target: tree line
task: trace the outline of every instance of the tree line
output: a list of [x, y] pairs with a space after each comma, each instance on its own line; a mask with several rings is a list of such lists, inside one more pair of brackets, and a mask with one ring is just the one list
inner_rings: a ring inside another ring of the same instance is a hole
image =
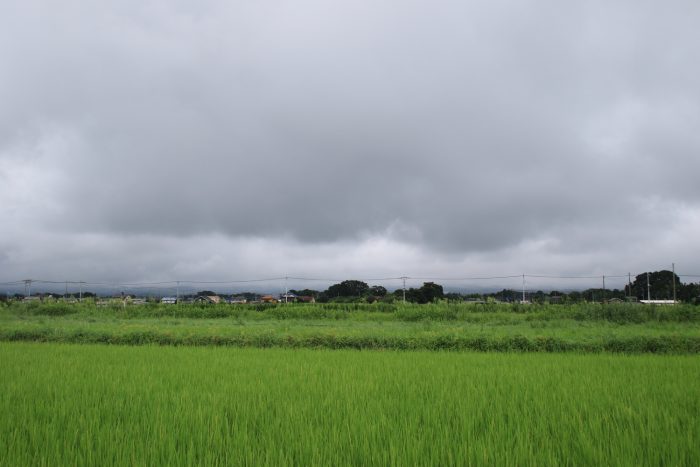
[[[311, 289], [289, 290], [294, 294], [300, 296], [312, 296], [319, 302], [373, 302], [377, 301], [390, 302], [405, 300], [412, 303], [429, 303], [438, 300], [452, 300], [456, 301], [475, 300], [513, 302], [522, 300], [523, 290], [511, 289], [504, 289], [498, 292], [472, 293], [445, 292], [442, 285], [427, 281], [419, 288], [399, 288], [390, 293], [385, 287], [378, 285], [372, 286], [360, 280], [347, 280], [320, 291]], [[638, 274], [633, 281], [622, 289], [592, 288], [580, 291], [526, 291], [526, 300], [538, 303], [575, 303], [585, 301], [608, 301], [614, 299], [622, 300], [665, 299], [673, 299], [675, 282], [675, 296], [677, 300], [689, 303], [700, 303], [700, 283], [682, 283], [679, 276], [667, 270]]]

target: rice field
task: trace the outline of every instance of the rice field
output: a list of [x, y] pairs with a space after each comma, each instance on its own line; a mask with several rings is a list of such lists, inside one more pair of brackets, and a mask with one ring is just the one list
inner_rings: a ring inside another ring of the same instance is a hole
[[434, 465], [700, 465], [700, 359], [697, 355], [533, 354], [414, 351], [377, 351], [90, 345], [3, 342], [0, 347], [0, 465]]

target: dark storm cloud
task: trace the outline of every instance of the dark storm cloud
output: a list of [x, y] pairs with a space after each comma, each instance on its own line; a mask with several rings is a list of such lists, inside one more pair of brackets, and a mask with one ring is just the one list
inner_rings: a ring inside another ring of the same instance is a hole
[[[553, 237], [564, 250], [575, 252], [602, 242], [612, 250], [627, 241], [618, 234], [646, 229], [652, 238], [657, 227], [648, 221], [669, 213], [668, 205], [697, 210], [700, 205], [700, 135], [700, 95], [699, 8], [696, 2], [588, 2], [579, 6], [553, 2], [197, 2], [115, 2], [110, 5], [22, 1], [5, 5], [0, 24], [0, 102], [0, 175], [45, 180], [50, 192], [7, 204], [17, 210], [30, 204], [44, 229], [125, 237], [141, 235], [188, 237], [216, 234], [236, 238], [288, 238], [310, 245], [380, 236], [454, 254], [503, 250], [529, 240]], [[666, 225], [683, 222], [677, 213]]]

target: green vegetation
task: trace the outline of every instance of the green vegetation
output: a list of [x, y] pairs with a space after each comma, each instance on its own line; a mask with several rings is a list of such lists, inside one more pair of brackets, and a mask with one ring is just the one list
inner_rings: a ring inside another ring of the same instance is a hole
[[[527, 299], [536, 303], [579, 303], [587, 301], [604, 301], [612, 299], [625, 301], [632, 297], [638, 300], [649, 298], [660, 299], [671, 299], [675, 297], [683, 302], [696, 304], [700, 303], [700, 283], [682, 283], [679, 276], [667, 270], [638, 274], [629, 285], [625, 285], [623, 289], [591, 288], [581, 291], [566, 292], [554, 290], [547, 293], [541, 290], [527, 293]], [[346, 303], [351, 302], [374, 302], [380, 300], [386, 303], [392, 303], [397, 300], [406, 300], [413, 303], [428, 303], [445, 298], [462, 301], [465, 297], [484, 300], [495, 299], [502, 301], [517, 301], [521, 296], [521, 290], [505, 289], [498, 292], [464, 294], [453, 292], [445, 294], [441, 285], [426, 281], [420, 288], [398, 289], [389, 294], [386, 288], [379, 286], [370, 287], [367, 283], [355, 280], [347, 280], [330, 287], [324, 291], [306, 289], [302, 291], [293, 290], [290, 292], [300, 295], [313, 296], [320, 302]]]
[[141, 347], [0, 343], [0, 465], [193, 465], [197, 464], [300, 465], [700, 465], [700, 418], [700, 358], [696, 356], [535, 355], [426, 352], [376, 352], [263, 349]]
[[0, 306], [0, 340], [82, 343], [188, 345], [222, 345], [246, 347], [303, 347], [326, 348], [466, 350], [493, 351], [536, 351], [700, 353], [700, 308], [688, 305], [659, 307], [631, 304], [521, 305], [448, 303], [415, 304], [357, 303], [250, 305], [124, 305], [121, 301], [102, 307], [93, 304], [37, 303], [13, 303]]

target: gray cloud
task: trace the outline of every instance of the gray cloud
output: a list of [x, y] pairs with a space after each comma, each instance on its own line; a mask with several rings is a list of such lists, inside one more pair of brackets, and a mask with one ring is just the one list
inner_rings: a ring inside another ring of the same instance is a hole
[[[383, 238], [396, 248], [416, 248], [413, 258], [438, 254], [442, 268], [476, 255], [483, 265], [512, 261], [513, 248], [546, 240], [535, 257], [560, 269], [559, 255], [601, 254], [608, 263], [637, 261], [625, 248], [631, 240], [651, 251], [665, 251], [659, 239], [671, 228], [684, 232], [700, 209], [700, 135], [700, 52], [697, 28], [700, 10], [695, 2], [594, 2], [575, 6], [552, 2], [338, 2], [182, 2], [120, 2], [98, 6], [25, 1], [9, 3], [0, 20], [0, 102], [0, 213], [15, 227], [3, 227], [3, 261], [17, 257], [39, 269], [72, 239], [94, 234], [123, 254], [137, 250], [138, 238], [178, 238], [178, 251], [195, 247], [198, 239], [219, 236], [244, 249], [242, 241], [280, 242], [309, 251], [333, 244], [361, 250], [368, 238]], [[27, 250], [25, 231], [39, 231], [50, 246], [43, 257], [11, 253]], [[175, 269], [177, 253], [163, 253], [147, 272]], [[375, 256], [369, 268], [388, 269], [389, 253]], [[676, 238], [678, 252], [693, 244], [692, 232]]]

